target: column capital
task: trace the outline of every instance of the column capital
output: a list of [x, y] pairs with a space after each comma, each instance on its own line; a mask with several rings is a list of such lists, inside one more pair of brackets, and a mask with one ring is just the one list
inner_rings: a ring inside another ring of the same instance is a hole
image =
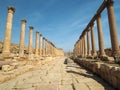
[[22, 23], [26, 23], [27, 22], [26, 19], [22, 19], [21, 21]]
[[100, 16], [101, 19], [101, 14], [96, 14], [96, 18], [97, 20]]
[[114, 4], [114, 0], [104, 0], [107, 2], [107, 6], [112, 5]]
[[45, 40], [45, 37], [42, 38]]
[[39, 32], [37, 31], [35, 32], [39, 34]]
[[94, 26], [94, 22], [90, 24], [90, 27]]
[[15, 8], [12, 6], [8, 6], [8, 12], [10, 13], [14, 13], [15, 12]]
[[42, 36], [42, 34], [39, 35]]
[[34, 28], [33, 26], [29, 26], [29, 27], [32, 31]]

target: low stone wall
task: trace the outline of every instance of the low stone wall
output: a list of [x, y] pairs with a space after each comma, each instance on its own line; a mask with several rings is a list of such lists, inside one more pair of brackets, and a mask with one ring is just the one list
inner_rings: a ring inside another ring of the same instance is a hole
[[79, 59], [75, 59], [75, 63], [76, 62], [90, 70], [94, 73], [98, 75], [103, 79], [113, 86], [116, 90], [120, 90], [120, 66], [115, 66], [101, 62], [98, 62], [94, 60]]
[[24, 73], [32, 70], [33, 68], [33, 66], [29, 65], [25, 65], [27, 66], [20, 67], [17, 69], [11, 70], [13, 71], [4, 72], [0, 72], [0, 84], [4, 82], [14, 78]]

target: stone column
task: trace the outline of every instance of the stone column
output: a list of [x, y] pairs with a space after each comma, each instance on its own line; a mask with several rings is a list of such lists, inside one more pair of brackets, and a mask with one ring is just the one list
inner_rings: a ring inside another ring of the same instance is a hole
[[45, 37], [43, 37], [43, 56], [45, 56]]
[[85, 56], [84, 53], [84, 37], [82, 35], [82, 56], [84, 57]]
[[80, 51], [81, 47], [80, 40], [79, 38], [79, 55], [81, 55], [81, 49]]
[[110, 31], [111, 39], [112, 53], [113, 56], [119, 56], [120, 55], [119, 44], [118, 39], [118, 35], [116, 27], [116, 23], [114, 13], [113, 2], [114, 4], [113, 0], [109, 0], [107, 7], [108, 16], [109, 24]]
[[15, 11], [15, 8], [11, 6], [9, 6], [8, 9], [8, 15], [6, 25], [6, 30], [4, 38], [3, 49], [2, 53], [5, 54], [9, 54], [10, 53], [10, 49], [11, 39], [12, 27], [13, 15]]
[[104, 47], [104, 43], [103, 36], [102, 29], [101, 16], [99, 14], [97, 18], [97, 23], [98, 35], [99, 47], [100, 55], [98, 56], [107, 56], [105, 54]]
[[33, 29], [35, 29], [31, 26], [28, 28], [30, 29], [29, 38], [29, 42], [28, 51], [29, 55], [33, 54], [32, 48], [33, 50], [32, 46], [32, 42], [33, 34]]
[[81, 57], [83, 53], [82, 48], [82, 38], [80, 38], [80, 45], [81, 55]]
[[76, 43], [76, 45], [77, 55], [78, 57], [78, 43]]
[[90, 31], [87, 31], [87, 55], [90, 56], [91, 56], [90, 43]]
[[36, 32], [36, 39], [35, 52], [35, 56], [38, 57], [38, 52], [39, 40], [39, 32]]
[[49, 57], [50, 53], [50, 44], [48, 40], [47, 41], [47, 54]]
[[94, 24], [92, 24], [91, 29], [91, 36], [92, 48], [92, 55], [95, 56], [97, 55], [96, 50], [95, 40], [94, 31]]
[[50, 48], [52, 49], [51, 55], [54, 56], [55, 56], [55, 48], [52, 44]]
[[26, 21], [24, 18], [22, 21], [21, 29], [20, 40], [19, 51], [19, 55], [21, 58], [24, 54], [24, 45], [25, 33]]
[[84, 55], [86, 56], [87, 55], [86, 46], [86, 32], [83, 37], [84, 37]]
[[47, 39], [45, 39], [45, 54], [47, 57], [48, 53], [48, 46]]
[[42, 50], [43, 52], [42, 43], [42, 34], [40, 34], [40, 56], [44, 55], [41, 53], [43, 53]]

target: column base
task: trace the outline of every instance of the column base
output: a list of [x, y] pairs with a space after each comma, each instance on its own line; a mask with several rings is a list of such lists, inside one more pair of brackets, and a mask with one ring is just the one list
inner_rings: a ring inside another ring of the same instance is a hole
[[112, 51], [112, 56], [115, 57], [120, 57], [120, 50], [116, 50], [118, 51]]
[[32, 54], [28, 54], [28, 58], [27, 56], [28, 60], [33, 60], [34, 58], [33, 59], [34, 55]]
[[109, 61], [113, 62], [114, 61], [114, 57], [110, 57], [106, 55], [104, 56], [100, 56], [100, 59], [103, 61]]
[[90, 55], [86, 55], [88, 56], [85, 58], [90, 59], [94, 59], [94, 57]]

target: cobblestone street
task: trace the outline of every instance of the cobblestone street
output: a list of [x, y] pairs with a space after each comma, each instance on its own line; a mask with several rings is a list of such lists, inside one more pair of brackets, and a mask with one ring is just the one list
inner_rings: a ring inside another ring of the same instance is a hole
[[67, 60], [67, 64], [66, 64], [64, 56], [63, 58], [59, 58], [52, 61], [46, 64], [44, 64], [40, 66], [35, 66], [34, 70], [30, 72], [28, 72], [14, 79], [4, 83], [0, 85], [0, 90], [113, 90], [113, 89], [99, 78], [88, 71], [87, 71], [83, 68], [77, 65], [72, 61], [71, 60]]

